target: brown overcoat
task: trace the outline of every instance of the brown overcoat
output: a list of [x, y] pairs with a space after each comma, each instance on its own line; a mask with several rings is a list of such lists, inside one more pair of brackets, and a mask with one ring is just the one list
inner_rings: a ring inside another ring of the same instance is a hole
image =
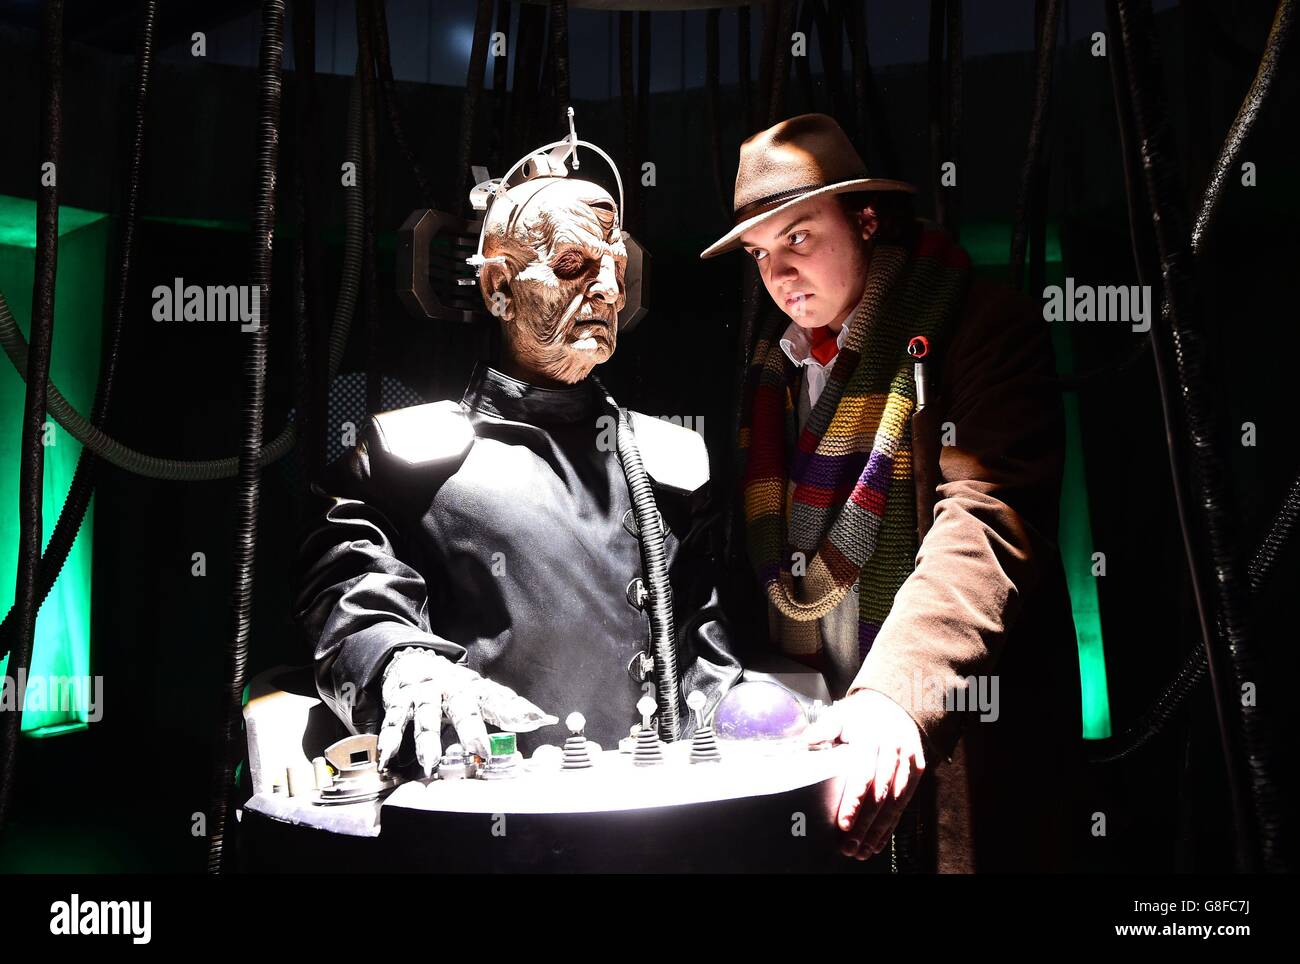
[[[1073, 870], [1069, 842], [1079, 836], [1070, 802], [1081, 749], [1080, 685], [1075, 635], [1057, 539], [1064, 446], [1064, 419], [1047, 322], [1029, 300], [1006, 287], [972, 280], [960, 320], [945, 343], [934, 346], [939, 369], [935, 439], [919, 445], [918, 457], [932, 459], [933, 521], [919, 548], [916, 567], [901, 588], [848, 693], [867, 687], [889, 695], [912, 715], [924, 736], [928, 771], [909, 811], [930, 834], [932, 864], [939, 872]], [[981, 713], [976, 697], [981, 678], [993, 711]], [[966, 712], [960, 700], [934, 699], [934, 694], [966, 692]]]

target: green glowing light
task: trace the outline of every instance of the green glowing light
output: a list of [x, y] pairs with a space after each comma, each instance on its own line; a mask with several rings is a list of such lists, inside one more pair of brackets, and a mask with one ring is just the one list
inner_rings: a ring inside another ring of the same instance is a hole
[[[1096, 577], [1091, 574], [1093, 546], [1077, 394], [1065, 393], [1064, 399], [1066, 430], [1066, 454], [1063, 479], [1058, 536], [1072, 608], [1080, 669], [1083, 739], [1095, 740], [1111, 736], [1107, 678]], [[961, 241], [975, 265], [995, 280], [1005, 281], [1010, 255], [1011, 224], [1000, 223], [962, 224]], [[1058, 226], [1049, 224], [1046, 239], [1046, 283], [1064, 284]], [[1071, 332], [1065, 324], [1052, 326], [1053, 345], [1060, 371], [1070, 371], [1072, 366]]]
[[[103, 214], [61, 206], [54, 346], [50, 377], [79, 410], [88, 411], [92, 403], [99, 365], [100, 327], [108, 221]], [[38, 617], [29, 678], [85, 677], [90, 674], [91, 557], [94, 504], [93, 499], [67, 560]], [[17, 488], [24, 382], [7, 360], [0, 358], [0, 604], [7, 610], [13, 599], [18, 544]], [[28, 332], [35, 252], [35, 202], [0, 195], [0, 286], [19, 325]], [[45, 452], [43, 536], [48, 542], [69, 487], [82, 446], [53, 421]], [[25, 709], [22, 717], [23, 733], [43, 737], [84, 729], [89, 713], [86, 705], [57, 706]], [[7, 673], [8, 657], [0, 661], [0, 675]]]

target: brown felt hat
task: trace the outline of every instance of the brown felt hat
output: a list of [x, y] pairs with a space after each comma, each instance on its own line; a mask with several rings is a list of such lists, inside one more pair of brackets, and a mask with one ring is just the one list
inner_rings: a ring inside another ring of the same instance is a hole
[[789, 118], [746, 139], [741, 146], [733, 203], [734, 226], [721, 238], [702, 252], [700, 258], [708, 258], [740, 247], [740, 236], [754, 226], [809, 198], [848, 192], [892, 190], [915, 192], [915, 186], [902, 181], [868, 177], [864, 163], [837, 122], [827, 114], [811, 113]]

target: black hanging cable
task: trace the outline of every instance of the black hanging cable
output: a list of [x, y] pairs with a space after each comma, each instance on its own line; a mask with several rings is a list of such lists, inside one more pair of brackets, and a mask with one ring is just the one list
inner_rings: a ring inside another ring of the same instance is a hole
[[414, 178], [421, 201], [427, 207], [435, 207], [434, 194], [419, 162], [406, 136], [397, 99], [394, 74], [390, 58], [390, 44], [386, 13], [386, 0], [362, 0], [370, 5], [370, 25], [373, 56], [378, 69], [379, 97], [387, 115], [390, 131]]
[[459, 215], [469, 207], [469, 194], [474, 136], [474, 122], [482, 90], [492, 19], [492, 0], [478, 0], [476, 20], [466, 83], [466, 92], [462, 102], [458, 142], [457, 165], [451, 181], [454, 191], [446, 209]]
[[756, 125], [755, 110], [751, 93], [752, 76], [751, 61], [751, 35], [750, 8], [746, 4], [737, 8], [737, 48], [738, 86], [740, 97], [740, 115], [742, 119], [742, 133], [744, 137], [755, 130]]
[[539, 86], [537, 76], [542, 64], [542, 36], [546, 26], [546, 9], [536, 4], [521, 4], [519, 10], [519, 28], [515, 42], [515, 81], [511, 84], [515, 101], [516, 130], [512, 131], [510, 155], [513, 160], [536, 142], [533, 133], [537, 124]]
[[[1052, 131], [1051, 119], [1053, 102], [1056, 98], [1055, 90], [1049, 80], [1042, 118], [1042, 140], [1040, 146], [1042, 155], [1030, 198], [1029, 217], [1029, 253], [1028, 290], [1034, 293], [1042, 292], [1046, 282], [1046, 253], [1049, 195], [1052, 167], [1051, 155], [1054, 149], [1055, 138], [1051, 137]], [[1036, 36], [1041, 36], [1047, 11], [1045, 2], [1040, 0], [1036, 5]], [[1051, 47], [1048, 53], [1054, 75], [1057, 56], [1056, 30], [1051, 33]]]
[[550, 0], [551, 54], [553, 62], [558, 115], [557, 122], [563, 128], [567, 127], [567, 108], [571, 106], [569, 76], [568, 0]]
[[710, 165], [715, 195], [723, 221], [730, 220], [732, 209], [729, 199], [730, 193], [724, 180], [721, 139], [720, 80], [720, 10], [712, 7], [706, 14], [705, 48], [706, 52], [706, 100], [707, 122], [710, 139]]
[[630, 230], [639, 230], [640, 184], [636, 132], [636, 98], [634, 84], [633, 42], [634, 25], [633, 13], [621, 10], [618, 14], [620, 106], [623, 122], [624, 144], [623, 180], [625, 187], [625, 210], [623, 214], [625, 226]]
[[282, 88], [283, 30], [285, 7], [283, 0], [265, 0], [262, 7], [262, 33], [259, 56], [259, 102], [251, 281], [260, 294], [254, 329], [242, 335], [248, 339], [244, 356], [242, 421], [234, 560], [235, 578], [233, 633], [226, 654], [219, 724], [213, 749], [214, 764], [207, 867], [210, 873], [220, 873], [225, 867], [225, 836], [234, 787], [234, 768], [240, 753], [242, 694], [245, 685], [252, 614], [252, 597], [260, 488], [260, 457], [262, 442], [271, 287], [272, 247], [275, 225], [276, 185]]
[[1252, 558], [1247, 570], [1252, 590], [1258, 592], [1263, 588], [1278, 557], [1282, 554], [1294, 531], [1297, 519], [1300, 515], [1300, 473], [1293, 481], [1265, 536]]
[[[1095, 746], [1089, 758], [1096, 763], [1112, 762], [1131, 755], [1149, 743], [1166, 728], [1191, 693], [1195, 692], [1207, 674], [1206, 651], [1199, 643], [1189, 651], [1170, 683], [1165, 686], [1151, 707], [1122, 733]], [[1139, 284], [1153, 272], [1146, 266], [1148, 245], [1138, 240], [1135, 228], [1138, 218], [1135, 197], [1140, 188], [1139, 177], [1128, 146], [1134, 137], [1129, 131], [1133, 124], [1122, 57], [1111, 57], [1111, 66], [1122, 150], [1125, 162], [1125, 186], [1131, 221], [1130, 232]], [[1276, 557], [1282, 552], [1300, 512], [1300, 476], [1297, 476], [1264, 538], [1246, 568], [1251, 592], [1256, 594], [1262, 590]], [[1276, 17], [1256, 80], [1264, 73], [1264, 62], [1269, 61], [1268, 74], [1274, 73], [1286, 33], [1277, 29], [1280, 18]], [[1244, 127], [1234, 124], [1238, 144], [1247, 136], [1267, 97], [1270, 85], [1265, 83], [1258, 98], [1248, 95], [1246, 103], [1251, 105]], [[1107, 3], [1108, 31], [1112, 36], [1119, 36], [1118, 15], [1113, 3]], [[1203, 216], [1215, 204], [1210, 195], [1215, 186], [1212, 179], [1199, 207]], [[1183, 484], [1180, 473], [1175, 475], [1175, 491], [1181, 517]], [[1198, 252], [1205, 235], [1193, 236], [1193, 250]], [[1147, 337], [1137, 346], [1144, 349], [1152, 340]], [[1236, 120], [1243, 121], [1244, 105]], [[1230, 153], [1226, 145], [1220, 156]], [[1138, 356], [1136, 348], [1130, 355]]]
[[867, 54], [865, 43], [865, 18], [861, 0], [851, 0], [846, 4], [845, 19], [850, 52], [853, 98], [853, 125], [852, 138], [863, 160], [870, 166], [869, 150], [870, 138], [868, 132], [868, 99], [866, 77]]
[[760, 39], [760, 60], [758, 68], [758, 87], [755, 108], [754, 129], [760, 129], [767, 123], [766, 119], [770, 115], [771, 94], [776, 42], [779, 30], [781, 0], [764, 0], [763, 23]]
[[[136, 77], [132, 98], [132, 134], [126, 164], [126, 187], [117, 224], [117, 270], [110, 311], [106, 316], [96, 394], [91, 411], [91, 422], [101, 427], [107, 419], [124, 324], [126, 296], [135, 247], [140, 179], [145, 127], [145, 111], [152, 69], [157, 0], [149, 0], [144, 4], [137, 46]], [[36, 588], [38, 609], [47, 597], [60, 573], [83, 522], [101, 468], [96, 455], [89, 446], [83, 446], [62, 510], [41, 559]], [[0, 625], [0, 659], [10, 652], [16, 610], [11, 609]]]
[[321, 289], [322, 262], [320, 221], [315, 195], [315, 159], [319, 153], [314, 135], [317, 106], [315, 56], [316, 0], [297, 0], [293, 12], [293, 34], [295, 69], [295, 164], [294, 217], [297, 237], [294, 246], [294, 290], [295, 350], [294, 390], [297, 443], [295, 454], [302, 488], [323, 471], [325, 458], [324, 431], [326, 392], [322, 391], [326, 362]]
[[927, 91], [929, 148], [929, 158], [935, 222], [946, 226], [946, 206], [943, 187], [941, 183], [941, 166], [944, 156], [943, 122], [944, 88], [944, 32], [946, 28], [946, 0], [930, 0], [928, 27]]
[[[503, 171], [513, 158], [507, 156], [506, 133], [511, 127], [513, 115], [508, 87], [508, 55], [494, 55], [492, 88], [493, 94], [493, 134], [490, 154], [494, 170]], [[511, 0], [497, 0], [495, 31], [509, 42], [511, 30]]]
[[1279, 0], [1266, 44], [1253, 81], [1222, 146], [1203, 196], [1192, 232], [1192, 244], [1198, 255], [1204, 237], [1207, 233], [1219, 208], [1224, 186], [1230, 172], [1236, 168], [1240, 153], [1275, 79], [1282, 52], [1289, 38], [1294, 17], [1294, 0]]
[[882, 168], [881, 175], [889, 177], [899, 177], [902, 171], [892, 139], [882, 98], [871, 67], [869, 38], [867, 26], [867, 10], [865, 0], [851, 0], [846, 7], [846, 21], [853, 65], [855, 97], [860, 154], [869, 164], [869, 146], [875, 144]]
[[554, 131], [555, 105], [558, 99], [555, 88], [555, 58], [553, 52], [553, 36], [549, 28], [550, 17], [548, 8], [546, 22], [547, 28], [544, 32], [541, 56], [541, 66], [537, 116], [534, 120], [534, 127], [539, 133], [529, 143], [529, 147], [544, 139], [549, 142]]
[[30, 666], [38, 607], [37, 576], [41, 553], [44, 455], [43, 432], [53, 333], [58, 237], [58, 184], [62, 139], [63, 33], [63, 0], [44, 0], [41, 23], [41, 72], [40, 165], [35, 172], [37, 204], [36, 244], [28, 362], [23, 415], [19, 472], [19, 537], [15, 600], [15, 630], [6, 673], [14, 679], [13, 702], [0, 708], [0, 829], [4, 828], [14, 786], [25, 685], [21, 684]]
[[788, 39], [792, 33], [795, 13], [793, 0], [776, 0], [777, 12], [777, 32], [773, 40], [774, 53], [772, 59], [770, 92], [769, 96], [767, 125], [771, 126], [780, 120], [785, 111], [785, 95], [790, 65], [790, 47]]
[[[636, 149], [635, 156], [638, 164], [646, 163], [649, 153], [651, 44], [652, 38], [650, 13], [643, 11], [638, 13], [637, 28], [637, 46]], [[647, 195], [643, 188], [639, 167], [634, 173], [638, 201], [637, 220], [638, 229], [648, 235], [650, 218], [649, 213], [650, 206], [646, 201]]]
[[847, 118], [848, 113], [843, 82], [843, 51], [845, 25], [842, 4], [833, 0], [823, 7], [822, 0], [817, 0], [813, 18], [817, 29], [825, 79], [834, 116], [838, 119]]
[[516, 45], [513, 88], [516, 107], [517, 133], [510, 155], [516, 157], [536, 144], [535, 132], [539, 110], [539, 78], [546, 10], [539, 5], [526, 3], [521, 6]]
[[1059, 0], [1046, 0], [1042, 8], [1041, 27], [1037, 34], [1035, 83], [1029, 135], [1025, 158], [1022, 167], [1011, 247], [1010, 260], [1012, 286], [1018, 290], [1023, 287], [1025, 254], [1028, 236], [1028, 221], [1032, 206], [1039, 202], [1040, 183], [1045, 174], [1045, 166], [1042, 159], [1044, 135], [1051, 85], [1059, 10]]
[[[1155, 249], [1149, 221], [1143, 211], [1141, 177], [1135, 142], [1136, 131], [1129, 99], [1127, 75], [1121, 56], [1107, 56], [1120, 152], [1130, 247], [1136, 276], [1140, 286], [1145, 286], [1158, 269], [1152, 262], [1151, 254]], [[1128, 369], [1145, 355], [1151, 346], [1151, 337], [1144, 337], [1114, 360], [1103, 363], [1089, 371], [1062, 376], [1058, 380], [1063, 390], [1076, 391], [1107, 383], [1110, 378]], [[1107, 36], [1119, 37], [1119, 27], [1112, 3], [1106, 3]]]
[[[947, 59], [947, 82], [946, 147], [944, 160], [954, 163], [956, 170], [961, 168], [961, 145], [963, 102], [963, 35], [962, 0], [947, 0], [946, 19]], [[958, 170], [955, 182], [945, 189], [945, 226], [956, 240], [960, 240], [961, 180]]]
[[[796, 72], [805, 102], [802, 108], [806, 111], [818, 111], [817, 94], [812, 75], [809, 56], [793, 57]], [[797, 15], [798, 31], [804, 35], [806, 45], [813, 32], [813, 22], [814, 8], [819, 5], [819, 0], [802, 0]], [[822, 20], [819, 26], [819, 36], [824, 25], [824, 10]]]
[[378, 303], [376, 242], [378, 207], [378, 151], [377, 122], [378, 102], [372, 44], [371, 5], [365, 1], [356, 4], [358, 59], [361, 80], [363, 119], [362, 160], [362, 187], [364, 218], [362, 264], [362, 319], [366, 340], [365, 365], [366, 413], [373, 414], [382, 410], [381, 336]]
[[[1135, 117], [1142, 136], [1143, 171], [1164, 284], [1162, 318], [1167, 320], [1187, 445], [1197, 514], [1197, 544], [1187, 546], [1234, 814], [1238, 870], [1282, 870], [1284, 861], [1279, 849], [1280, 814], [1274, 772], [1275, 756], [1267, 718], [1240, 695], [1246, 685], [1258, 685], [1265, 678], [1248, 624], [1244, 584], [1239, 575], [1233, 500], [1216, 434], [1219, 422], [1212, 398], [1205, 390], [1208, 356], [1196, 287], [1190, 235], [1176, 199], [1180, 197], [1172, 161], [1172, 148], [1149, 4], [1119, 0], [1117, 7]], [[1158, 373], [1167, 366], [1158, 337], [1153, 344]], [[1174, 395], [1161, 391], [1167, 407], [1176, 404]], [[1196, 549], [1207, 552], [1206, 566], [1201, 566]]]

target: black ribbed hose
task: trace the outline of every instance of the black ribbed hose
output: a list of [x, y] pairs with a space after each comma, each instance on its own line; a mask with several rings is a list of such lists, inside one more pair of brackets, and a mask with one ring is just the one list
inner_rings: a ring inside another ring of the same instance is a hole
[[[1143, 170], [1164, 283], [1162, 317], [1167, 318], [1192, 476], [1198, 539], [1190, 554], [1192, 580], [1197, 600], [1236, 825], [1237, 868], [1242, 871], [1283, 869], [1272, 737], [1264, 714], [1241, 698], [1245, 686], [1263, 683], [1263, 668], [1248, 627], [1245, 586], [1239, 575], [1233, 501], [1216, 435], [1218, 421], [1213, 400], [1205, 389], [1207, 357], [1189, 233], [1175, 199], [1180, 197], [1173, 168], [1173, 142], [1167, 123], [1150, 3], [1121, 0], [1117, 5], [1134, 113], [1142, 139]], [[1158, 337], [1153, 343], [1158, 372], [1167, 366]], [[1213, 598], [1218, 634], [1210, 632], [1209, 601]], [[1195, 549], [1202, 549], [1209, 557], [1205, 566], [1199, 564]], [[1162, 392], [1167, 407], [1177, 402]]]
[[386, 14], [386, 0], [367, 0], [370, 5], [370, 22], [373, 56], [378, 69], [379, 96], [388, 119], [390, 131], [416, 183], [421, 201], [426, 207], [435, 207], [434, 195], [427, 178], [406, 135], [396, 94], [395, 79], [390, 57], [390, 42]]
[[14, 701], [0, 707], [0, 827], [4, 828], [14, 785], [25, 687], [16, 686], [30, 667], [38, 607], [37, 575], [41, 552], [44, 454], [43, 431], [53, 334], [58, 233], [58, 180], [61, 157], [63, 60], [63, 0], [44, 0], [41, 25], [41, 73], [40, 166], [38, 170], [36, 244], [31, 319], [31, 334], [24, 404], [19, 472], [19, 537], [15, 600], [15, 633], [6, 673], [15, 680]]
[[[203, 481], [234, 477], [238, 474], [238, 456], [200, 460], [160, 458], [131, 449], [107, 434], [76, 410], [60, 393], [53, 381], [48, 384], [49, 414], [74, 437], [103, 461], [129, 472], [152, 478], [173, 481]], [[337, 298], [329, 341], [329, 379], [337, 374], [348, 342], [357, 300], [362, 258], [364, 207], [361, 196], [365, 184], [362, 168], [359, 74], [349, 100], [346, 147], [347, 156], [357, 174], [358, 184], [344, 191], [345, 229], [344, 254]], [[28, 346], [0, 290], [0, 347], [24, 379], [28, 361]], [[260, 464], [265, 467], [288, 453], [296, 442], [294, 423], [288, 420], [281, 432], [263, 447]]]
[[1041, 30], [1037, 38], [1035, 83], [1028, 143], [1022, 169], [1011, 246], [1010, 261], [1012, 286], [1017, 290], [1021, 290], [1024, 280], [1024, 265], [1031, 207], [1037, 202], [1040, 184], [1045, 172], [1043, 157], [1046, 121], [1050, 97], [1059, 11], [1059, 0], [1046, 0], [1043, 10]]
[[[1173, 677], [1143, 714], [1123, 732], [1091, 746], [1088, 759], [1096, 764], [1122, 760], [1143, 748], [1166, 729], [1188, 698], [1199, 689], [1207, 674], [1206, 651], [1200, 642], [1189, 650]], [[1146, 267], [1146, 253], [1151, 246], [1149, 224], [1144, 224], [1138, 213], [1139, 173], [1133, 159], [1132, 143], [1135, 138], [1122, 57], [1110, 57], [1110, 62], [1124, 172], [1125, 195], [1129, 214], [1131, 243], [1137, 276], [1141, 285], [1153, 272]], [[1300, 477], [1298, 475], [1247, 569], [1251, 593], [1261, 592], [1277, 556], [1285, 549], [1300, 510]], [[1278, 27], [1291, 0], [1282, 0], [1251, 91], [1239, 111], [1228, 139], [1239, 147], [1253, 125], [1266, 99], [1287, 32]], [[1063, 387], [1075, 389], [1101, 383], [1101, 378], [1119, 371], [1143, 355], [1153, 339], [1145, 337], [1117, 363], [1111, 363], [1087, 373], [1062, 380]], [[1212, 178], [1201, 201], [1200, 216], [1207, 228], [1212, 218], [1209, 213], [1217, 203], [1216, 184]], [[1180, 506], [1180, 519], [1186, 517], [1181, 507], [1184, 486], [1177, 462], [1173, 460], [1175, 498]], [[1113, 0], [1106, 5], [1108, 34], [1119, 36], [1118, 16]], [[1206, 234], [1192, 234], [1192, 249], [1199, 256]], [[1226, 145], [1220, 156], [1237, 154]]]
[[234, 770], [241, 753], [241, 716], [251, 628], [254, 569], [260, 489], [260, 460], [265, 400], [272, 257], [276, 204], [276, 185], [282, 88], [284, 0], [264, 0], [262, 7], [262, 33], [259, 57], [259, 109], [252, 247], [251, 283], [259, 289], [260, 299], [256, 329], [244, 333], [249, 340], [245, 347], [242, 416], [234, 558], [235, 582], [232, 637], [226, 651], [221, 704], [215, 744], [211, 811], [209, 818], [208, 872], [219, 873], [223, 870], [225, 834], [234, 787]]
[[1192, 245], [1199, 251], [1204, 236], [1208, 233], [1219, 208], [1224, 186], [1230, 173], [1236, 169], [1240, 152], [1269, 93], [1276, 75], [1282, 52], [1289, 38], [1294, 18], [1294, 0], [1279, 0], [1265, 47], [1252, 84], [1234, 120], [1211, 173], [1192, 231]]
[[[145, 127], [145, 109], [153, 60], [153, 44], [158, 0], [148, 0], [144, 7], [137, 51], [137, 70], [133, 98], [133, 134], [127, 162], [127, 184], [119, 223], [118, 251], [120, 256], [111, 312], [106, 316], [107, 324], [103, 339], [99, 378], [90, 418], [93, 424], [100, 427], [106, 421], [122, 336], [127, 291], [138, 220], [138, 202]], [[99, 469], [97, 457], [89, 447], [83, 446], [60, 514], [40, 562], [36, 583], [38, 609], [48, 595], [59, 575], [84, 520]], [[0, 659], [11, 651], [15, 612], [12, 608], [0, 624]]]
[[630, 492], [637, 525], [642, 564], [648, 591], [647, 609], [650, 621], [656, 683], [660, 738], [666, 742], [676, 741], [680, 736], [678, 672], [675, 639], [672, 591], [668, 576], [667, 557], [659, 514], [651, 485], [632, 432], [626, 410], [620, 407], [618, 411], [617, 449]]

